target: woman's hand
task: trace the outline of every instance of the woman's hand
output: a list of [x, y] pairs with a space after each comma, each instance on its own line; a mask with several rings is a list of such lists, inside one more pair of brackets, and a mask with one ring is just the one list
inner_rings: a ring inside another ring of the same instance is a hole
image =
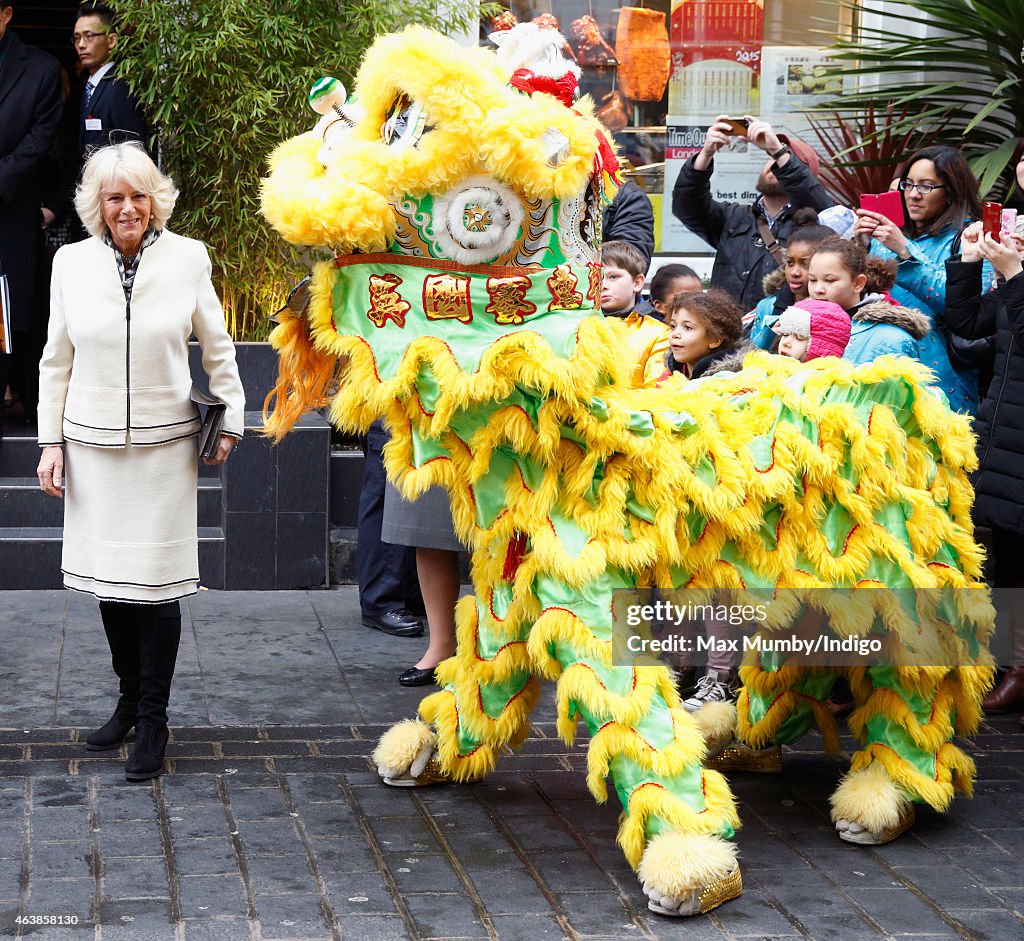
[[989, 260], [999, 275], [1006, 280], [1020, 274], [1024, 267], [1014, 240], [1009, 234], [1002, 233], [998, 241], [986, 232], [978, 241], [978, 252], [981, 258]]
[[224, 464], [237, 443], [236, 439], [229, 435], [221, 435], [219, 439], [217, 447], [211, 458], [203, 458], [203, 463], [210, 466]]
[[979, 221], [971, 224], [961, 233], [961, 260], [965, 262], [973, 262], [978, 260], [982, 257], [979, 250], [979, 242], [981, 238], [983, 230], [983, 223]]
[[47, 446], [42, 449], [41, 457], [37, 470], [37, 476], [39, 480], [41, 489], [48, 494], [59, 498], [63, 497], [62, 487], [63, 471], [63, 449], [59, 446]]
[[877, 240], [904, 260], [910, 257], [907, 247], [907, 239], [901, 230], [890, 220], [882, 214], [868, 210], [856, 209], [857, 219], [854, 230], [856, 234], [868, 236]]

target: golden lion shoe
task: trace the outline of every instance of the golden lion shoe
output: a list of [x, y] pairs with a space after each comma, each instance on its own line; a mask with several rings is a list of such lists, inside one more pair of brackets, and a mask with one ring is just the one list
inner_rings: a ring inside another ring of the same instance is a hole
[[844, 841], [860, 845], [881, 845], [894, 840], [913, 826], [916, 820], [916, 813], [912, 804], [906, 804], [902, 810], [899, 820], [894, 825], [879, 831], [870, 831], [854, 821], [843, 818], [838, 819], [835, 824], [839, 837]]
[[733, 871], [724, 877], [690, 894], [686, 899], [680, 900], [669, 897], [660, 897], [649, 896], [648, 909], [654, 913], [671, 917], [686, 917], [706, 913], [726, 902], [742, 895], [742, 879], [738, 865]]
[[761, 749], [754, 749], [736, 739], [719, 751], [705, 760], [705, 767], [719, 771], [745, 771], [759, 773], [780, 773], [782, 769], [781, 745], [776, 745]]

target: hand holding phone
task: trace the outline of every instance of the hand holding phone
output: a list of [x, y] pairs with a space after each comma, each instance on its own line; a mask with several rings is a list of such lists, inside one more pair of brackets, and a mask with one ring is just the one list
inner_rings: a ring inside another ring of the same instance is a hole
[[860, 208], [883, 216], [900, 229], [905, 225], [905, 218], [902, 194], [898, 191], [888, 191], [880, 194], [861, 194], [860, 199]]

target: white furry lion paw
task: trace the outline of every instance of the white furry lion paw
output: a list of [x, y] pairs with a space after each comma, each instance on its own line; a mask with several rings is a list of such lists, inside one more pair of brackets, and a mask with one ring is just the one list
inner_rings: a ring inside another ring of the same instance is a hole
[[436, 736], [430, 727], [418, 719], [402, 721], [385, 732], [373, 753], [372, 758], [384, 783], [391, 786], [406, 787], [422, 786], [447, 779], [436, 762]]
[[734, 846], [715, 836], [671, 832], [657, 835], [647, 846], [636, 872], [647, 897], [649, 910], [665, 916], [682, 917], [705, 913], [742, 893], [742, 881]]
[[916, 818], [914, 808], [903, 791], [895, 785], [881, 765], [873, 764], [867, 768], [847, 774], [831, 798], [832, 816], [838, 836], [844, 841], [861, 845], [879, 845], [890, 842], [912, 827]]
[[715, 754], [734, 740], [737, 728], [737, 708], [734, 702], [707, 702], [699, 709], [690, 713], [699, 727], [709, 754]]

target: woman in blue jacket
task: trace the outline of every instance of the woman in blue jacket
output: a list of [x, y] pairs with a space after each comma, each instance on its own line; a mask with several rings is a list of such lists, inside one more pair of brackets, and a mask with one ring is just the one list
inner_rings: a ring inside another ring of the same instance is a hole
[[933, 146], [921, 150], [910, 157], [899, 183], [906, 207], [906, 222], [901, 229], [880, 213], [858, 209], [855, 233], [871, 238], [870, 251], [874, 256], [898, 261], [895, 285], [913, 296], [912, 306], [925, 313], [931, 321], [932, 331], [919, 341], [920, 356], [923, 363], [931, 368], [954, 410], [974, 412], [978, 397], [977, 371], [968, 369], [958, 372], [950, 362], [947, 345], [947, 332], [942, 317], [945, 306], [946, 282], [945, 262], [949, 258], [954, 240], [966, 223], [981, 216], [977, 182], [963, 156], [956, 149], [946, 146]]

